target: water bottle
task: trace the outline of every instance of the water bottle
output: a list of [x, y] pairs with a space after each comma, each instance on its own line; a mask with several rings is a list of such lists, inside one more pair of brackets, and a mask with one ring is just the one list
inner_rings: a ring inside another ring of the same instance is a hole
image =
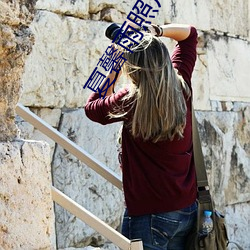
[[213, 221], [211, 217], [212, 213], [213, 212], [209, 210], [205, 210], [204, 213], [204, 215], [202, 223], [201, 233], [202, 235], [206, 235], [212, 231], [213, 229]]

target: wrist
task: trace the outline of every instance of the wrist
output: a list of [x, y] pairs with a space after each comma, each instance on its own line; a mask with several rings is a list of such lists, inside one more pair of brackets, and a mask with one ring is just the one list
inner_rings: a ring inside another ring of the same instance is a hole
[[163, 35], [163, 28], [161, 26], [153, 24], [150, 25], [153, 27], [153, 28], [155, 32], [155, 36], [159, 37]]
[[163, 34], [163, 28], [160, 26], [158, 26], [160, 31], [158, 36], [161, 37]]

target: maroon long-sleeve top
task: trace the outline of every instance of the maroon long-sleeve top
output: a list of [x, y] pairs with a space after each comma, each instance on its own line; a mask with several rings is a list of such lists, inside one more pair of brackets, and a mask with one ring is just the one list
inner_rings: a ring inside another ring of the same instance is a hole
[[[127, 126], [123, 126], [122, 137], [122, 158], [123, 186], [126, 204], [130, 216], [158, 213], [173, 211], [189, 206], [196, 200], [197, 192], [196, 180], [193, 153], [191, 107], [191, 97], [186, 102], [188, 111], [187, 116], [183, 139], [175, 138], [173, 141], [167, 140], [154, 143], [151, 141], [144, 141], [139, 138], [133, 138]], [[122, 105], [122, 98], [128, 93], [129, 89], [121, 89], [118, 92], [104, 98], [99, 98], [99, 93], [92, 93], [89, 98], [85, 107], [85, 112], [88, 118], [104, 125], [120, 121], [124, 121], [124, 125], [132, 118], [129, 115], [122, 118], [110, 118], [109, 113], [117, 110], [117, 106]], [[177, 43], [171, 58], [173, 65], [183, 77], [191, 89], [191, 78], [196, 59], [197, 32], [195, 28], [191, 26], [191, 31], [188, 38]]]

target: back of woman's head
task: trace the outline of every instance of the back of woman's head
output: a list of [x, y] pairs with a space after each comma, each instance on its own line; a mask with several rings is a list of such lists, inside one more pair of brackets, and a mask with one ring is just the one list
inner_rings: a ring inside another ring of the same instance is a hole
[[141, 42], [136, 46], [132, 48], [133, 53], [125, 53], [124, 57], [127, 59], [125, 66], [125, 71], [131, 79], [133, 91], [132, 92], [136, 99], [134, 115], [132, 121], [131, 131], [134, 137], [141, 137], [145, 140], [152, 140], [155, 142], [162, 140], [168, 139], [172, 140], [175, 135], [182, 137], [184, 128], [186, 123], [186, 104], [183, 92], [183, 88], [189, 90], [182, 78], [178, 76], [173, 67], [171, 61], [168, 51], [164, 43], [158, 38], [149, 34], [145, 34]]

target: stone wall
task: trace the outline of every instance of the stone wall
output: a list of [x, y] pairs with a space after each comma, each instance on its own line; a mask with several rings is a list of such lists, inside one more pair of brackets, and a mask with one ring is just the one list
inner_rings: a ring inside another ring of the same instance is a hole
[[[248, 237], [250, 230], [250, 181], [249, 161], [250, 157], [250, 128], [249, 123], [250, 101], [250, 89], [247, 85], [249, 80], [248, 69], [250, 62], [250, 34], [249, 30], [250, 14], [250, 1], [222, 0], [194, 0], [178, 1], [162, 0], [157, 18], [151, 21], [158, 24], [170, 22], [189, 23], [197, 27], [199, 34], [198, 55], [197, 62], [193, 76], [194, 104], [198, 121], [211, 189], [218, 207], [226, 213], [229, 235], [232, 240], [236, 240], [246, 249], [250, 249]], [[37, 12], [30, 28], [35, 35], [35, 42], [32, 52], [26, 62], [23, 78], [23, 91], [20, 102], [30, 107], [33, 111], [116, 172], [120, 172], [116, 154], [116, 139], [120, 124], [105, 127], [93, 123], [86, 118], [82, 107], [91, 91], [82, 88], [110, 42], [104, 36], [105, 28], [112, 22], [123, 23], [135, 2], [116, 0], [78, 0], [70, 1], [58, 0], [54, 1], [40, 0], [36, 4]], [[122, 193], [110, 185], [87, 167], [21, 119], [17, 122], [24, 138], [43, 139], [48, 141], [52, 150], [51, 156], [54, 185], [117, 229], [123, 209]], [[58, 247], [63, 249], [70, 247], [79, 248], [91, 244], [102, 245], [105, 240], [83, 223], [59, 207], [56, 207], [56, 218]], [[170, 50], [174, 47], [174, 42], [163, 38]], [[156, 1], [148, 0], [147, 3], [156, 6]]]
[[51, 175], [50, 160], [49, 156], [50, 148], [48, 144], [44, 142], [28, 141], [20, 141], [11, 142], [1, 142], [0, 145], [0, 250], [19, 249], [41, 249], [50, 250], [55, 249], [55, 240], [54, 219], [53, 204], [51, 194]]
[[36, 1], [24, 0], [0, 0], [0, 250], [15, 249], [55, 249], [55, 234], [53, 204], [51, 194], [51, 172], [49, 152], [50, 148], [48, 144], [44, 142], [28, 141], [20, 140], [17, 128], [15, 124], [15, 108], [20, 96], [21, 80], [25, 59], [30, 52], [34, 41], [34, 37], [29, 27], [34, 15], [34, 6]]
[[0, 141], [13, 140], [17, 135], [17, 129], [14, 122], [15, 118], [15, 107], [20, 95], [20, 80], [23, 70], [25, 56], [30, 53], [33, 42], [33, 37], [28, 26], [32, 20], [33, 16], [35, 1], [20, 1], [16, 0], [12, 1], [5, 0], [7, 1], [0, 1], [0, 59], [0, 113]]

